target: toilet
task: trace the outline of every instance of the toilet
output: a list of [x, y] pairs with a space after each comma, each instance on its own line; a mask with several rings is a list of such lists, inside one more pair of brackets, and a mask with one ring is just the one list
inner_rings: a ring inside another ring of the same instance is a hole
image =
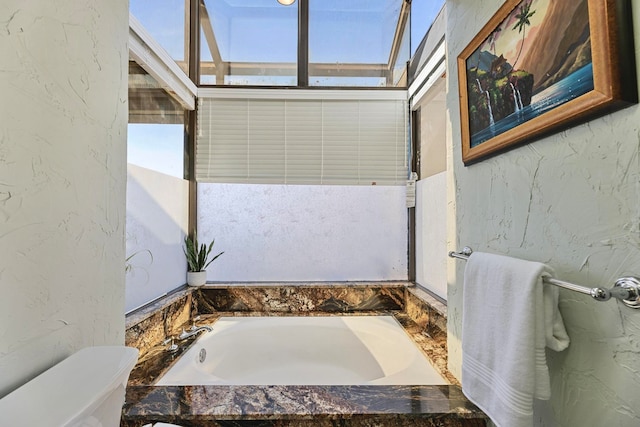
[[138, 349], [122, 346], [97, 346], [82, 349], [55, 365], [32, 380], [0, 399], [0, 426], [24, 427], [49, 426], [82, 427], [119, 427], [126, 386], [129, 375], [137, 360]]

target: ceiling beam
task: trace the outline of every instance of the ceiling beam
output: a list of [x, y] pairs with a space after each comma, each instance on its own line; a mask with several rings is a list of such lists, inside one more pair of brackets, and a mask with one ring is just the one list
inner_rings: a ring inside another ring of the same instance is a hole
[[399, 54], [409, 17], [411, 0], [403, 0], [402, 6], [398, 17], [398, 21], [395, 32], [390, 52], [388, 63], [388, 67], [387, 82], [389, 86], [394, 84], [391, 80], [393, 76], [393, 70]]
[[[387, 64], [346, 64], [324, 63], [311, 63], [309, 66], [309, 76], [366, 77], [385, 77], [388, 69]], [[256, 76], [260, 75], [287, 76], [296, 76], [297, 64], [293, 63], [257, 63], [235, 62], [225, 62], [224, 65], [236, 75], [247, 75]], [[205, 62], [201, 62], [201, 71], [203, 75], [211, 75], [217, 72], [217, 65], [210, 61]]]
[[187, 110], [193, 110], [195, 107], [195, 95], [197, 90], [196, 86], [174, 60], [144, 28], [131, 13], [129, 19], [129, 57], [134, 61], [158, 82], [159, 86], [163, 88]]
[[[216, 76], [216, 82], [219, 84], [223, 84], [225, 75], [227, 74], [228, 68], [228, 64], [223, 61], [217, 42], [213, 28], [204, 0], [200, 0], [200, 24], [212, 57]], [[208, 74], [203, 72], [201, 67], [201, 74]]]

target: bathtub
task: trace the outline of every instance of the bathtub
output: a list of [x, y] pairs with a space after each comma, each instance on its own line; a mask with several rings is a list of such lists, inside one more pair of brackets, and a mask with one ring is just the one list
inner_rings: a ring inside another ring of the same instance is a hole
[[176, 385], [433, 385], [448, 384], [433, 367], [393, 316], [322, 316], [288, 317], [222, 317], [214, 323], [212, 332], [205, 332], [155, 384], [159, 386]]

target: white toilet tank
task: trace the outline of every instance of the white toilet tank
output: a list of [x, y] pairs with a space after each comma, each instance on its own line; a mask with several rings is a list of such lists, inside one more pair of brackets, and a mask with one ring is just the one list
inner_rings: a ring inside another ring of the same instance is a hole
[[51, 426], [80, 427], [115, 427], [119, 426], [126, 385], [129, 375], [137, 360], [138, 349], [122, 346], [96, 346], [80, 350], [6, 396], [0, 400], [0, 426], [47, 427]]

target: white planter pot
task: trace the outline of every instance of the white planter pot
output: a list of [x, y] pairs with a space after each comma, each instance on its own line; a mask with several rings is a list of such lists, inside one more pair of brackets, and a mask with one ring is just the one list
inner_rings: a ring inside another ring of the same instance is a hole
[[203, 286], [206, 282], [207, 276], [207, 272], [205, 271], [193, 272], [189, 271], [188, 273], [187, 271], [187, 283], [189, 286], [198, 287]]

